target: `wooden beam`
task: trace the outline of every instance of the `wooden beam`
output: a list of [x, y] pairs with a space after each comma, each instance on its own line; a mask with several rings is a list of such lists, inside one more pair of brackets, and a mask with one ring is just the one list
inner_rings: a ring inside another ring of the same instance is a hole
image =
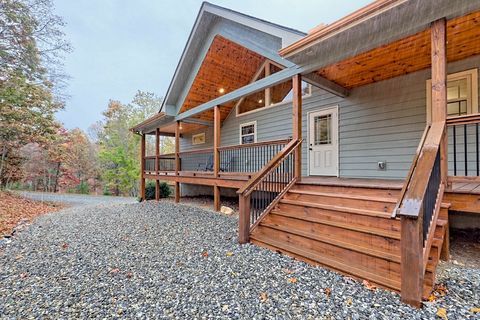
[[[220, 153], [219, 151], [221, 135], [220, 137], [221, 125], [221, 115], [219, 106], [215, 106], [214, 111], [214, 150], [213, 148], [214, 154], [214, 167], [213, 169], [215, 178], [218, 178], [220, 169]], [[214, 210], [219, 212], [220, 208], [220, 188], [216, 185], [214, 187]]]
[[[159, 159], [160, 153], [160, 131], [157, 127], [155, 137], [155, 170], [157, 174], [160, 169], [160, 157]], [[156, 201], [159, 201], [160, 197], [160, 182], [157, 178], [155, 181], [155, 197]]]
[[331, 93], [337, 96], [344, 98], [350, 94], [350, 90], [339, 85], [321, 76], [315, 72], [311, 72], [313, 73], [304, 74], [302, 80], [312, 85]]
[[422, 298], [424, 277], [423, 268], [423, 241], [422, 228], [423, 214], [417, 219], [413, 219], [403, 216], [401, 218], [401, 298], [402, 302], [406, 303], [418, 308], [420, 307]]
[[[292, 134], [293, 140], [301, 140], [302, 138], [302, 79], [301, 75], [295, 75], [292, 80], [293, 90], [292, 116], [293, 121], [292, 126]], [[301, 145], [295, 152], [294, 175], [297, 179], [301, 179]]]
[[[446, 51], [446, 19], [445, 18], [432, 22], [431, 31], [431, 52], [432, 94], [432, 122], [446, 122], [447, 114], [447, 102], [446, 87], [447, 81], [446, 66], [447, 62]], [[448, 143], [448, 139], [445, 129], [440, 146], [441, 168], [441, 180], [447, 185], [448, 167], [448, 155], [447, 151]]]
[[141, 149], [140, 156], [141, 160], [140, 177], [140, 197], [142, 201], [145, 200], [145, 179], [144, 175], [145, 167], [145, 159], [146, 135], [142, 133], [141, 138]]
[[[181, 169], [180, 156], [180, 121], [177, 121], [175, 127], [175, 175], [178, 176]], [[180, 183], [177, 181], [175, 181], [175, 201], [177, 204], [180, 200]]]
[[179, 121], [211, 109], [218, 105], [222, 105], [263, 90], [267, 88], [284, 82], [302, 71], [301, 67], [293, 66], [275, 73], [268, 77], [263, 78], [240, 88], [223, 95], [177, 115], [175, 120]]

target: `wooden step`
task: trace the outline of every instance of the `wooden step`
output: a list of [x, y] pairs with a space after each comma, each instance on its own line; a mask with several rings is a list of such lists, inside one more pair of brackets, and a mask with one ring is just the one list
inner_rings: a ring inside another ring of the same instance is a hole
[[290, 191], [285, 195], [284, 199], [304, 202], [338, 206], [379, 212], [391, 214], [396, 206], [396, 201], [392, 200], [392, 199], [360, 195], [353, 195], [337, 193], [309, 191], [294, 190], [294, 192]]
[[357, 194], [352, 194], [336, 192], [324, 192], [308, 190], [302, 190], [296, 187], [289, 190], [288, 193], [305, 194], [317, 196], [331, 197], [336, 198], [345, 198], [357, 200], [363, 200], [377, 202], [394, 203], [396, 204], [398, 200], [397, 197], [390, 196], [390, 197], [375, 196], [362, 194], [361, 193]]
[[348, 212], [348, 213], [362, 215], [376, 217], [378, 218], [391, 219], [391, 212], [385, 212], [373, 210], [362, 209], [344, 206], [340, 206], [336, 205], [319, 203], [310, 202], [287, 199], [281, 199], [279, 203], [290, 204], [295, 205], [301, 207], [309, 207], [322, 209], [335, 211]]
[[400, 257], [399, 252], [395, 253], [390, 252], [385, 250], [378, 249], [372, 246], [360, 245], [357, 243], [347, 242], [345, 238], [338, 239], [337, 237], [327, 236], [320, 234], [310, 232], [306, 232], [302, 230], [288, 226], [283, 226], [270, 223], [266, 222], [262, 222], [261, 225], [262, 227], [266, 227], [293, 234], [309, 239], [325, 243], [364, 254], [394, 262], [400, 263]]
[[353, 231], [365, 233], [384, 237], [393, 239], [400, 240], [400, 230], [388, 230], [376, 227], [355, 225], [350, 223], [345, 223], [312, 217], [298, 215], [298, 214], [286, 212], [282, 210], [274, 209], [271, 214], [279, 215], [290, 218], [305, 221], [341, 228]]
[[360, 195], [376, 197], [379, 197], [390, 198], [388, 197], [397, 198], [400, 196], [400, 190], [392, 189], [367, 188], [361, 187], [336, 186], [322, 185], [314, 185], [302, 184], [301, 182], [295, 184], [294, 188], [297, 190], [307, 191], [320, 192], [336, 193], [343, 194]]
[[362, 268], [358, 268], [340, 261], [320, 255], [316, 252], [307, 248], [275, 240], [270, 237], [257, 234], [252, 234], [252, 238], [253, 242], [261, 245], [265, 244], [267, 248], [274, 249], [300, 259], [305, 258], [310, 261], [313, 261], [317, 263], [334, 269], [362, 279], [366, 279], [374, 283], [396, 290], [400, 290], [400, 281], [389, 277], [384, 277], [376, 273], [370, 272]]

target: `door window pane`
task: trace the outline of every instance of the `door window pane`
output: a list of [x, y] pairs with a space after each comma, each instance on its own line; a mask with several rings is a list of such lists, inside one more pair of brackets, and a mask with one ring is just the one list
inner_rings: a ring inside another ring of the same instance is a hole
[[331, 114], [327, 115], [319, 116], [314, 117], [314, 144], [317, 145], [321, 145], [330, 144], [332, 143], [331, 130]]

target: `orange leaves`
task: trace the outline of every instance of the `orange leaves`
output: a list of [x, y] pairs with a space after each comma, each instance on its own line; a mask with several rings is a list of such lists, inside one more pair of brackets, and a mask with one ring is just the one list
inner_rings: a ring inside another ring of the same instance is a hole
[[328, 288], [328, 287], [324, 289], [324, 292], [327, 297], [330, 297], [332, 289], [331, 291], [331, 288]]
[[437, 284], [436, 286], [435, 284], [434, 290], [430, 295], [428, 299], [429, 302], [433, 302], [440, 298], [445, 296], [448, 292], [448, 288], [443, 284]]
[[202, 257], [203, 257], [207, 258], [209, 255], [208, 251], [204, 250], [206, 251], [204, 251], [201, 253]]
[[369, 290], [374, 291], [378, 288], [377, 287], [371, 284], [366, 280], [363, 280], [362, 285], [363, 283], [364, 287], [368, 289]]
[[260, 300], [262, 303], [266, 303], [268, 299], [268, 296], [266, 292], [262, 292], [260, 295]]
[[292, 278], [288, 278], [287, 280], [288, 282], [293, 284], [297, 283], [297, 278], [293, 277]]
[[11, 234], [14, 228], [22, 221], [30, 221], [39, 215], [60, 210], [61, 206], [47, 203], [34, 201], [20, 197], [8, 192], [0, 192], [0, 203], [2, 204], [0, 207], [0, 236], [4, 234], [7, 235]]
[[62, 249], [67, 250], [69, 246], [69, 244], [67, 243], [63, 243], [62, 245]]

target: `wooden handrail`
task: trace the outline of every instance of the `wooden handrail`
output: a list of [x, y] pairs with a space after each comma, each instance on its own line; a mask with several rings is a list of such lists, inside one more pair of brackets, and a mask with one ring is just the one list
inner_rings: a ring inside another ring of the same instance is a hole
[[278, 140], [272, 140], [259, 142], [246, 144], [237, 145], [233, 145], [220, 147], [217, 149], [220, 151], [229, 150], [233, 150], [247, 148], [262, 146], [269, 145], [274, 145], [285, 144], [289, 143], [292, 139], [282, 139]]
[[275, 166], [279, 164], [281, 160], [291, 152], [297, 145], [301, 143], [301, 140], [291, 140], [288, 144], [267, 163], [258, 173], [254, 176], [241, 188], [236, 193], [244, 196], [248, 195], [259, 182], [260, 182], [264, 175], [271, 171]]
[[476, 114], [465, 115], [461, 116], [451, 117], [447, 119], [447, 125], [449, 126], [458, 125], [469, 124], [480, 123], [480, 113], [474, 113]]
[[432, 124], [426, 137], [414, 170], [408, 184], [397, 215], [406, 216], [412, 218], [417, 218], [421, 212], [422, 206], [422, 202], [424, 198], [429, 180], [435, 161], [445, 129], [445, 122], [436, 122]]
[[414, 159], [408, 173], [404, 183], [401, 191], [400, 196], [394, 209], [392, 213], [392, 218], [396, 218], [397, 212], [401, 205], [403, 201], [408, 185], [409, 185], [412, 178], [413, 173], [417, 164], [419, 156], [425, 142], [425, 140], [430, 128], [430, 124], [428, 124], [425, 128], [415, 154]]

